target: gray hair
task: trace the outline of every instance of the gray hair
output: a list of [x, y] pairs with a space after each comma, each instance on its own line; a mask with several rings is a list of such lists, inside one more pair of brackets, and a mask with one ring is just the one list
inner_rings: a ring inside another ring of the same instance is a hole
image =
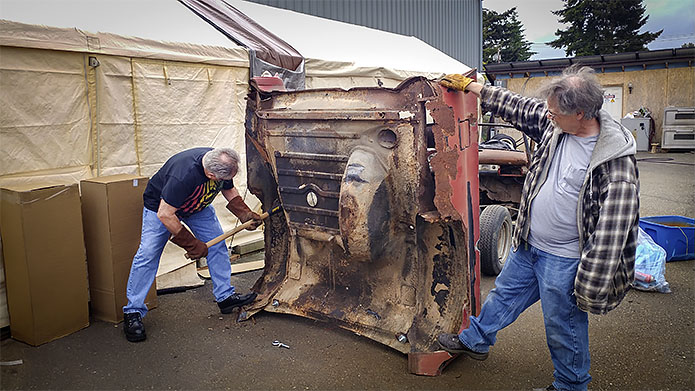
[[202, 163], [204, 168], [213, 174], [218, 178], [224, 180], [230, 180], [237, 174], [239, 165], [240, 158], [237, 152], [229, 148], [216, 148], [204, 154]]
[[562, 115], [574, 114], [580, 112], [584, 112], [584, 119], [590, 119], [597, 118], [600, 110], [603, 104], [603, 90], [597, 77], [594, 70], [592, 68], [574, 64], [563, 71], [562, 75], [558, 78], [553, 80], [539, 90], [539, 95], [546, 100], [553, 99], [556, 103]]

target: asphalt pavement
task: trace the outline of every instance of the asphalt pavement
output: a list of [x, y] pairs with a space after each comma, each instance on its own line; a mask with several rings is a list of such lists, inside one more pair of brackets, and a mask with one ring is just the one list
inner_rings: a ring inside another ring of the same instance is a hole
[[[159, 306], [145, 317], [148, 338], [145, 342], [135, 344], [125, 341], [122, 326], [94, 320], [88, 328], [36, 348], [9, 338], [0, 342], [0, 359], [3, 363], [22, 359], [22, 364], [0, 366], [0, 389], [141, 389], [360, 390], [527, 390], [551, 384], [553, 368], [546, 345], [541, 311], [538, 303], [530, 308], [513, 324], [498, 333], [498, 340], [486, 362], [458, 357], [437, 377], [416, 376], [408, 373], [406, 356], [387, 347], [329, 324], [298, 317], [261, 312], [246, 322], [236, 323], [236, 314], [221, 316], [213, 300], [209, 281], [202, 287], [159, 297]], [[604, 316], [590, 316], [590, 339], [592, 359], [590, 390], [695, 390], [694, 368], [695, 324], [695, 262], [690, 260], [667, 263], [665, 276], [672, 290], [671, 294], [631, 291], [617, 309]], [[638, 153], [641, 182], [641, 215], [682, 215], [695, 218], [695, 152], [662, 154]], [[233, 282], [240, 291], [247, 291], [261, 274], [257, 271], [232, 276]], [[484, 296], [494, 285], [494, 278], [484, 277], [481, 289]], [[275, 339], [285, 343], [290, 349], [272, 346]]]

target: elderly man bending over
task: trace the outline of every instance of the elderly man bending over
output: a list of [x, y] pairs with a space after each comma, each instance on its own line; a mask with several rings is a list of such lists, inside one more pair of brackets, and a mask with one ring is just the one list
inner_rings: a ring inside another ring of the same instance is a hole
[[[261, 217], [250, 210], [234, 187], [232, 179], [237, 173], [239, 164], [239, 154], [228, 148], [194, 148], [173, 155], [150, 180], [143, 195], [144, 201], [141, 242], [133, 261], [127, 286], [128, 303], [124, 308], [124, 330], [127, 341], [138, 342], [147, 339], [142, 319], [147, 313], [145, 298], [155, 278], [162, 252], [168, 240], [185, 249], [190, 258], [195, 259], [207, 256], [207, 261], [213, 285], [213, 293], [222, 314], [232, 313], [233, 309], [252, 302], [257, 294], [252, 292], [244, 295], [237, 294], [231, 283], [231, 265], [225, 241], [208, 248], [204, 242], [223, 234], [222, 229], [211, 203], [220, 191], [228, 201], [227, 208], [243, 222], [251, 220], [256, 221], [248, 229], [253, 230], [261, 224]], [[193, 233], [180, 222], [184, 221]]]

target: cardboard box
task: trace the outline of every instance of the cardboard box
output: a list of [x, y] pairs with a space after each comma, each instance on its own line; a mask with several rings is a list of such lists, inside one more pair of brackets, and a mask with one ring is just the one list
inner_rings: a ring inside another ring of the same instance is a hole
[[88, 295], [86, 261], [78, 185], [68, 185], [35, 185], [7, 187], [0, 190], [0, 229], [2, 238], [11, 334], [13, 338], [36, 346], [59, 338], [89, 326]]
[[[84, 225], [84, 235], [87, 252], [87, 261], [89, 273], [90, 306], [94, 317], [101, 320], [117, 323], [123, 320], [122, 307], [127, 304], [126, 288], [133, 257], [139, 247], [142, 223], [143, 193], [148, 181], [146, 177], [122, 174], [94, 178], [81, 181], [82, 201], [82, 213]], [[157, 306], [156, 283], [153, 283], [146, 299], [148, 310]]]

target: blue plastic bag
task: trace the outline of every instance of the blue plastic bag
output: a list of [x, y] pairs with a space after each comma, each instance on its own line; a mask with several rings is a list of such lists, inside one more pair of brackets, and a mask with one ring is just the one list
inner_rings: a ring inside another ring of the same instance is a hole
[[671, 293], [670, 287], [664, 276], [666, 259], [666, 251], [660, 246], [641, 228], [639, 228], [638, 244], [636, 252], [635, 269], [635, 279], [633, 283], [633, 288], [644, 291], [654, 291], [662, 293]]

